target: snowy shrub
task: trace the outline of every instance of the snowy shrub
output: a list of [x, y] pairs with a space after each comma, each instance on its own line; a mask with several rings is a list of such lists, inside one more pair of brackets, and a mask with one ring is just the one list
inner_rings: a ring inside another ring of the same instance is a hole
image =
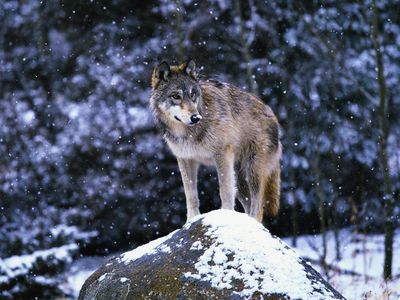
[[63, 272], [78, 255], [80, 251], [98, 235], [96, 231], [84, 231], [75, 225], [68, 225], [72, 220], [76, 224], [80, 224], [82, 217], [87, 217], [84, 210], [78, 211], [74, 209], [66, 210], [60, 210], [51, 206], [40, 205], [37, 207], [33, 207], [30, 213], [15, 210], [13, 215], [5, 214], [0, 218], [0, 251], [2, 255], [0, 261], [0, 299], [16, 299], [37, 297], [41, 299], [49, 299], [57, 295], [63, 295], [63, 290], [59, 288], [65, 280]]
[[77, 253], [79, 247], [75, 244], [70, 244], [59, 247], [52, 248], [45, 250], [39, 250], [29, 254], [12, 256], [4, 259], [0, 259], [0, 299], [20, 299], [27, 298], [32, 299], [36, 298], [41, 299], [45, 298], [48, 299], [57, 295], [61, 296], [64, 292], [59, 288], [64, 279], [62, 273]]

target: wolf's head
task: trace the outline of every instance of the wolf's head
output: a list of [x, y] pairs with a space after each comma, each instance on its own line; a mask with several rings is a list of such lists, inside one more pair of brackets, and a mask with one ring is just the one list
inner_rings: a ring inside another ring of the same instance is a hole
[[159, 64], [154, 70], [152, 76], [152, 88], [151, 107], [158, 117], [169, 123], [179, 122], [189, 126], [197, 124], [202, 118], [198, 110], [201, 99], [201, 90], [198, 80], [198, 76], [194, 60], [189, 60], [188, 62], [175, 66], [171, 66], [165, 61]]

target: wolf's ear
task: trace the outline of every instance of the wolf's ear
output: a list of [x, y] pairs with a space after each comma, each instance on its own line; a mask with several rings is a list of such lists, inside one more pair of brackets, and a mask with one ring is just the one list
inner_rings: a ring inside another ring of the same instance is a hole
[[152, 77], [152, 88], [154, 89], [162, 80], [167, 81], [169, 76], [171, 73], [170, 67], [168, 63], [164, 61], [163, 61], [154, 69]]
[[185, 72], [194, 79], [197, 80], [198, 78], [198, 73], [196, 67], [196, 65], [193, 59], [190, 59], [186, 62], [185, 67]]

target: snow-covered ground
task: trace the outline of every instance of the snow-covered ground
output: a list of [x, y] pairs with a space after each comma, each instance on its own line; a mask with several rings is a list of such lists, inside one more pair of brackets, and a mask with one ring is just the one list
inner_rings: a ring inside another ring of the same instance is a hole
[[[344, 229], [339, 232], [341, 258], [338, 262], [335, 258], [335, 243], [332, 232], [327, 233], [327, 255], [326, 262], [329, 267], [326, 272], [318, 263], [322, 252], [322, 239], [321, 235], [310, 235], [297, 237], [297, 252], [302, 256], [311, 260], [312, 266], [316, 269], [340, 292], [349, 300], [400, 300], [400, 259], [397, 254], [400, 248], [400, 230], [397, 231], [395, 236], [393, 270], [395, 280], [385, 283], [382, 279], [384, 253], [383, 244], [384, 235], [371, 235], [355, 234], [348, 229]], [[68, 273], [68, 282], [65, 287], [73, 290], [75, 295], [77, 296], [81, 287], [85, 280], [100, 264], [107, 259], [97, 257], [95, 258], [84, 258], [77, 261], [72, 267]], [[291, 246], [291, 238], [285, 238], [284, 241]]]
[[[394, 245], [393, 268], [394, 280], [386, 283], [383, 280], [384, 244], [383, 246], [384, 237], [382, 234], [376, 235], [370, 234], [366, 235], [362, 234], [356, 234], [348, 229], [344, 229], [339, 232], [340, 249], [341, 259], [336, 261], [335, 242], [332, 231], [327, 233], [327, 251], [326, 262], [328, 267], [326, 272], [318, 263], [322, 253], [322, 236], [318, 235], [300, 236], [297, 240], [297, 251], [303, 257], [311, 260], [312, 266], [316, 269], [344, 296], [349, 300], [360, 300], [364, 299], [383, 300], [396, 300], [400, 299], [400, 258], [398, 254], [400, 247], [400, 230], [396, 230]], [[286, 238], [285, 241], [292, 246], [291, 238]]]
[[75, 261], [70, 268], [67, 273], [67, 281], [62, 287], [66, 294], [71, 294], [77, 299], [81, 288], [87, 278], [103, 263], [112, 256], [106, 258], [98, 256], [88, 257], [81, 258]]

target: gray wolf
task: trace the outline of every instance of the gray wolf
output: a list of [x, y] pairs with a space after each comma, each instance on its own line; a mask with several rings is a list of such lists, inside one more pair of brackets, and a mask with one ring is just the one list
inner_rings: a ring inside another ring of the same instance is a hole
[[158, 126], [161, 130], [165, 140], [172, 152], [176, 156], [185, 191], [188, 220], [200, 213], [197, 186], [198, 165], [215, 165], [218, 176], [221, 208], [234, 210], [236, 196], [246, 213], [262, 223], [264, 212], [274, 217], [278, 213], [280, 193], [280, 162], [282, 149], [279, 137], [279, 124], [272, 110], [253, 94], [243, 91], [232, 85], [213, 80], [201, 80], [193, 60], [179, 65], [170, 65], [164, 61], [152, 71], [152, 92], [150, 100], [150, 106]]

